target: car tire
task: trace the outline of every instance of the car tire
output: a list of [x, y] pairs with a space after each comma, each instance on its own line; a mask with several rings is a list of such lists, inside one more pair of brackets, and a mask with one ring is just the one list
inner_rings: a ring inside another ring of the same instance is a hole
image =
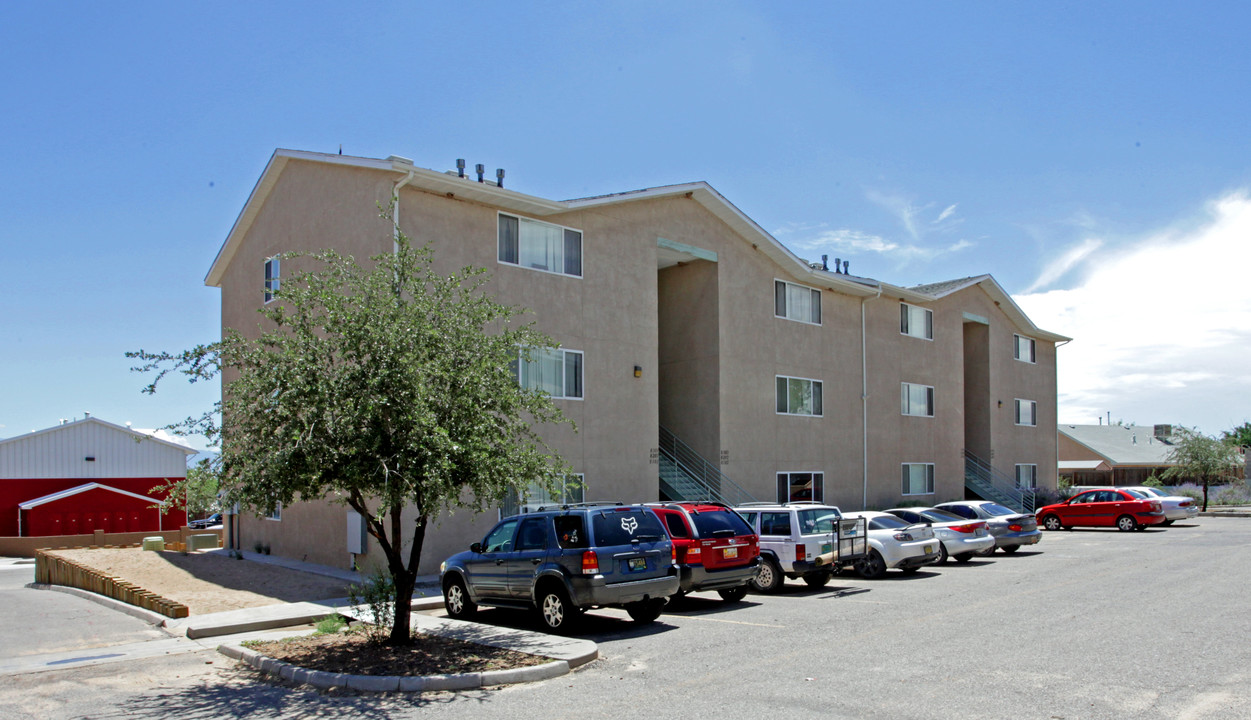
[[742, 601], [746, 596], [748, 589], [748, 584], [742, 585], [717, 591], [722, 600], [728, 603], [733, 603]]
[[568, 633], [576, 624], [578, 611], [572, 604], [566, 595], [563, 589], [555, 586], [549, 586], [540, 591], [538, 609], [540, 619], [548, 630], [559, 633]]
[[1047, 515], [1042, 520], [1042, 524], [1045, 529], [1049, 531], [1056, 531], [1062, 529], [1063, 525], [1059, 517], [1055, 515]]
[[1139, 526], [1136, 520], [1131, 515], [1122, 515], [1116, 519], [1116, 526], [1119, 531], [1126, 532], [1137, 530]]
[[443, 593], [445, 608], [449, 616], [455, 619], [465, 619], [471, 617], [477, 610], [477, 605], [471, 600], [463, 580], [458, 577], [453, 577], [445, 584]]
[[887, 568], [884, 560], [880, 554], [876, 549], [871, 549], [867, 557], [857, 563], [856, 568], [859, 575], [865, 579], [876, 579], [884, 575]]
[[958, 563], [965, 563], [969, 562], [972, 558], [974, 553], [970, 552], [963, 553], [959, 553], [952, 556], [954, 560]]
[[1005, 546], [1000, 548], [1004, 553], [1008, 554], [1012, 554], [1016, 552], [1020, 549], [1020, 545], [1013, 545], [1011, 546]]
[[828, 584], [832, 578], [831, 572], [824, 570], [804, 574], [802, 578], [808, 587], [815, 589], [821, 588]]
[[944, 544], [940, 542], [940, 556], [936, 563], [937, 564], [945, 564], [948, 560], [949, 556], [946, 548]]
[[658, 600], [648, 600], [632, 603], [625, 606], [626, 611], [635, 622], [642, 624], [648, 624], [654, 622], [661, 614], [665, 603], [663, 599]]
[[1171, 519], [1167, 519], [1160, 524], [1163, 526], [1167, 526], [1171, 525], [1176, 521]]
[[772, 593], [777, 591], [782, 585], [784, 578], [777, 562], [770, 558], [762, 558], [755, 577], [750, 582], [753, 589], [763, 593]]

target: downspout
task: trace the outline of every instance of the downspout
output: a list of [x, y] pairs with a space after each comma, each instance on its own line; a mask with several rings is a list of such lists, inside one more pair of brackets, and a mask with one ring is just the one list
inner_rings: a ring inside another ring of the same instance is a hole
[[866, 296], [862, 298], [861, 309], [862, 372], [862, 475], [862, 508], [867, 508], [868, 480], [868, 405], [867, 366], [866, 307], [868, 300], [877, 298], [881, 296], [881, 290], [880, 285], [872, 299]]
[[[1056, 483], [1054, 489], [1058, 494], [1059, 488], [1059, 457], [1058, 404], [1058, 397], [1057, 399], [1057, 415], [1056, 420], [1057, 424], [1055, 450]], [[1073, 341], [1070, 339], [1055, 345], [1055, 350]], [[1054, 371], [1058, 373], [1058, 356], [1057, 354]], [[1035, 509], [1037, 509], [1037, 495], [1035, 494]], [[1035, 481], [1037, 486], [1037, 477]]]
[[404, 178], [400, 180], [394, 185], [392, 194], [391, 213], [393, 224], [393, 252], [398, 253], [399, 249], [400, 221], [400, 216], [399, 193], [400, 189], [409, 183], [414, 176], [415, 171], [409, 170]]

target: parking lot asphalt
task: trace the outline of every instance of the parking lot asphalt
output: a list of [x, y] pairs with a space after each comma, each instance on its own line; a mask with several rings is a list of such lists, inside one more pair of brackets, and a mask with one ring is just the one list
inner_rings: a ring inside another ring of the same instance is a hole
[[[657, 624], [639, 627], [618, 611], [594, 611], [586, 616], [582, 636], [599, 644], [601, 658], [566, 676], [544, 682], [452, 694], [438, 693], [411, 697], [326, 694], [261, 679], [249, 671], [184, 656], [12, 677], [0, 691], [0, 715], [33, 710], [47, 718], [94, 717], [380, 717], [634, 718], [655, 716], [892, 718], [1243, 718], [1251, 716], [1251, 619], [1244, 589], [1251, 586], [1251, 520], [1205, 517], [1189, 523], [1134, 533], [1095, 529], [1045, 533], [1041, 544], [1018, 552], [872, 581], [840, 577], [820, 591], [792, 581], [777, 596], [752, 595], [733, 607], [710, 595], [696, 595], [670, 606]], [[534, 630], [540, 627], [531, 614], [487, 609], [478, 619], [491, 625]], [[126, 682], [124, 674], [142, 677], [143, 683]]]

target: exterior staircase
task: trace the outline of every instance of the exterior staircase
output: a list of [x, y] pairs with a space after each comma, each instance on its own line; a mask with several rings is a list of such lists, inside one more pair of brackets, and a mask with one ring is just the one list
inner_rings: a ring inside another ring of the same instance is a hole
[[661, 426], [659, 450], [659, 485], [662, 498], [672, 501], [704, 501], [719, 502], [731, 506], [738, 506], [744, 503], [757, 501], [754, 497], [720, 472], [719, 468], [706, 460], [665, 428]]
[[1031, 488], [1017, 488], [1015, 479], [996, 469], [988, 462], [966, 450], [964, 454], [966, 463], [965, 480], [965, 487], [983, 499], [995, 502], [1022, 513], [1033, 513], [1036, 508], [1035, 491]]

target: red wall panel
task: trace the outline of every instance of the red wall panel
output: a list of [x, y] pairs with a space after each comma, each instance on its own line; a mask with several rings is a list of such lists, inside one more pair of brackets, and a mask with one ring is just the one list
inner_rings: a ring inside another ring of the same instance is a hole
[[[24, 511], [22, 534], [27, 536], [89, 533], [98, 528], [111, 532], [127, 532], [158, 531], [158, 511], [146, 507], [148, 502], [105, 490], [95, 489]], [[20, 479], [0, 480], [0, 536], [18, 536], [18, 504], [93, 482], [142, 495], [155, 501], [164, 496], [147, 494], [150, 489], [166, 483], [166, 478], [117, 478], [75, 479]], [[159, 526], [167, 529], [176, 528], [186, 523], [185, 510], [177, 509], [159, 517]]]

